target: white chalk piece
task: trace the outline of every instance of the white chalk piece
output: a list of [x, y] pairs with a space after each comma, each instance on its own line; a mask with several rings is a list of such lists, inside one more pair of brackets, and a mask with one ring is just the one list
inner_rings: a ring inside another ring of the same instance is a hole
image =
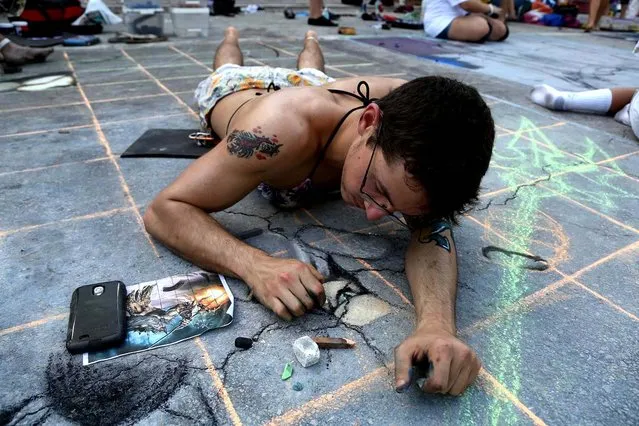
[[320, 353], [318, 345], [308, 336], [304, 336], [299, 338], [293, 343], [293, 347], [294, 353], [296, 357], [300, 364], [304, 367], [308, 367], [313, 365], [319, 362], [320, 357]]

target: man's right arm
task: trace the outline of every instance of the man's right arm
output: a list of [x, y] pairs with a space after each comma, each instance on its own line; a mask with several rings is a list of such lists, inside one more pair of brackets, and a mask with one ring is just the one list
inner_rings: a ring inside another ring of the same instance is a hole
[[268, 169], [275, 167], [282, 159], [276, 159], [279, 153], [278, 142], [250, 132], [234, 131], [208, 153], [196, 161], [152, 202], [144, 216], [145, 227], [149, 233], [182, 257], [203, 268], [240, 278], [251, 288], [259, 301], [285, 319], [301, 315], [317, 304], [323, 304], [323, 288], [320, 281], [322, 277], [313, 267], [293, 259], [277, 259], [239, 240], [226, 231], [209, 213], [225, 209], [236, 203], [263, 181]]
[[260, 179], [260, 173], [253, 165], [239, 159], [235, 159], [226, 152], [226, 140], [222, 140], [218, 146], [196, 161], [179, 176], [177, 180], [159, 194], [146, 211], [144, 217], [144, 224], [149, 233], [182, 257], [203, 268], [241, 278], [248, 264], [264, 253], [241, 242], [228, 233], [209, 213], [222, 210], [234, 204], [256, 187]]

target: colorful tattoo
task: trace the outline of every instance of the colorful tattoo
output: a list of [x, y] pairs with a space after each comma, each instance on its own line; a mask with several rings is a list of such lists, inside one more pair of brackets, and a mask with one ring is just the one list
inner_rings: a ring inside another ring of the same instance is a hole
[[256, 159], [263, 160], [269, 157], [273, 157], [278, 154], [282, 144], [277, 144], [278, 140], [275, 135], [271, 138], [262, 135], [262, 131], [260, 127], [256, 127], [253, 132], [245, 131], [235, 130], [228, 135], [227, 140], [227, 148], [230, 154], [234, 155], [240, 158], [250, 158], [255, 154]]
[[444, 220], [434, 220], [427, 226], [420, 230], [419, 242], [427, 244], [433, 241], [437, 244], [436, 245], [444, 249], [450, 253], [451, 251], [451, 247], [450, 240], [445, 236], [441, 234], [448, 229], [452, 235], [452, 231], [450, 223]]

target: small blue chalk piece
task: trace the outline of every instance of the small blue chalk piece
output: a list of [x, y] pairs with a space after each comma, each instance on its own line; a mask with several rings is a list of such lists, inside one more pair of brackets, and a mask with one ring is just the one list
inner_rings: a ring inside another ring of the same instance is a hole
[[100, 43], [100, 39], [98, 37], [91, 35], [81, 35], [77, 36], [71, 37], [64, 39], [63, 44], [65, 46], [89, 46], [94, 45]]
[[300, 382], [295, 382], [292, 387], [293, 390], [295, 391], [299, 391], [303, 390], [304, 387], [303, 386]]

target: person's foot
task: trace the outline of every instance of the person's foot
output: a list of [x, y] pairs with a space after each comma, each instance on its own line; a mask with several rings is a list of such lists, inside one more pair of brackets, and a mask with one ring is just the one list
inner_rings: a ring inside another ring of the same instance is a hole
[[639, 96], [638, 91], [633, 97], [630, 103], [629, 110], [629, 117], [630, 125], [637, 139], [639, 139]]
[[308, 25], [334, 27], [338, 26], [338, 24], [333, 22], [325, 17], [321, 16], [317, 18], [308, 18]]
[[307, 40], [314, 40], [318, 42], [319, 42], [318, 33], [312, 30], [308, 30], [305, 35], [305, 40], [304, 38], [305, 43]]
[[630, 102], [615, 114], [614, 118], [616, 121], [628, 126], [630, 126], [631, 125], [630, 120]]
[[533, 102], [552, 110], [564, 110], [564, 93], [546, 84], [542, 84], [534, 87], [530, 94], [530, 97]]
[[324, 8], [323, 11], [322, 16], [323, 16], [332, 21], [339, 20], [341, 17], [341, 15], [333, 13], [327, 8]]
[[224, 30], [225, 39], [230, 40], [238, 40], [239, 38], [239, 32], [235, 27], [231, 26], [229, 26]]
[[584, 27], [584, 32], [588, 33], [592, 31], [597, 31], [600, 29], [593, 23], [587, 23]]
[[0, 57], [7, 65], [16, 66], [29, 63], [44, 62], [49, 55], [53, 52], [53, 48], [34, 48], [22, 46], [12, 42], [0, 49]]

